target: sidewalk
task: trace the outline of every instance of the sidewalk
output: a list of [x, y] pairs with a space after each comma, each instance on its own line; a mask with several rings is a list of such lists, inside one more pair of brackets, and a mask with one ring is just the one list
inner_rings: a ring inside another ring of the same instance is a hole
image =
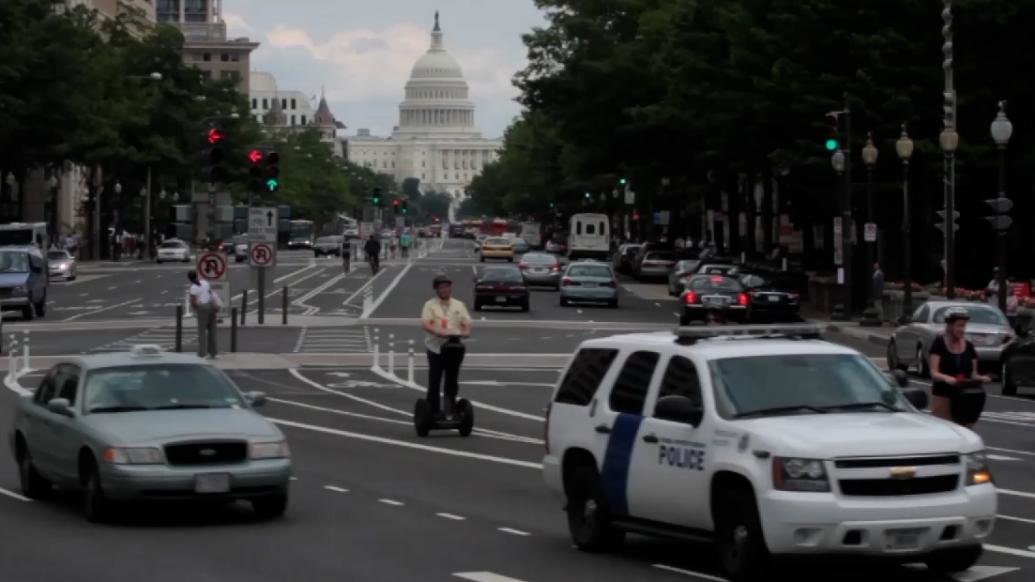
[[881, 327], [866, 327], [862, 326], [857, 322], [816, 322], [826, 324], [826, 328], [828, 332], [840, 333], [855, 338], [864, 340], [882, 346], [887, 345], [895, 329], [893, 326], [885, 325]]

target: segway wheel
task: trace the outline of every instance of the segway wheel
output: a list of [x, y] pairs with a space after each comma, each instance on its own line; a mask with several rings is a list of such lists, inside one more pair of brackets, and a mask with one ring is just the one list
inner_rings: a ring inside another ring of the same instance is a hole
[[416, 434], [420, 437], [424, 437], [428, 436], [431, 426], [432, 421], [430, 407], [425, 399], [418, 399], [415, 404], [413, 421]]
[[458, 429], [460, 436], [465, 437], [469, 436], [472, 432], [474, 425], [474, 411], [473, 407], [469, 401], [465, 399], [460, 399], [457, 403], [457, 409], [461, 417], [461, 422]]

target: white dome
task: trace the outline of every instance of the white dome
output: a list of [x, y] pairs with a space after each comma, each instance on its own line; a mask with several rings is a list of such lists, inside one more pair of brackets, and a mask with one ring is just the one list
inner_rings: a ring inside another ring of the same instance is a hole
[[415, 63], [411, 72], [410, 80], [423, 79], [463, 79], [462, 69], [457, 61], [446, 50], [432, 48]]

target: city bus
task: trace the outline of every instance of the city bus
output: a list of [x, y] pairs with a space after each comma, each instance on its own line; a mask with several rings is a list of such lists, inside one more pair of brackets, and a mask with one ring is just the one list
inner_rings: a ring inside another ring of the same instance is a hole
[[314, 222], [310, 220], [299, 219], [290, 221], [290, 226], [288, 244], [288, 249], [298, 249], [300, 248], [311, 249], [315, 239], [315, 226]]

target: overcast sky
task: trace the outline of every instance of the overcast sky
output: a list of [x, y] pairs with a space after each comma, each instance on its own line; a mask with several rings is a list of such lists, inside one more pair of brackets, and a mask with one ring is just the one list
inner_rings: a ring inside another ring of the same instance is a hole
[[223, 0], [223, 13], [231, 38], [246, 36], [262, 44], [252, 55], [251, 69], [273, 73], [281, 90], [298, 90], [318, 96], [323, 86], [334, 115], [347, 126], [350, 136], [359, 128], [370, 128], [375, 134], [386, 135], [398, 122], [398, 106], [414, 62], [428, 50], [435, 9], [440, 11], [445, 47], [460, 62], [476, 106], [476, 122], [486, 137], [499, 137], [520, 110], [514, 99], [518, 93], [511, 83], [512, 75], [525, 66], [526, 52], [520, 35], [546, 22], [531, 0]]

